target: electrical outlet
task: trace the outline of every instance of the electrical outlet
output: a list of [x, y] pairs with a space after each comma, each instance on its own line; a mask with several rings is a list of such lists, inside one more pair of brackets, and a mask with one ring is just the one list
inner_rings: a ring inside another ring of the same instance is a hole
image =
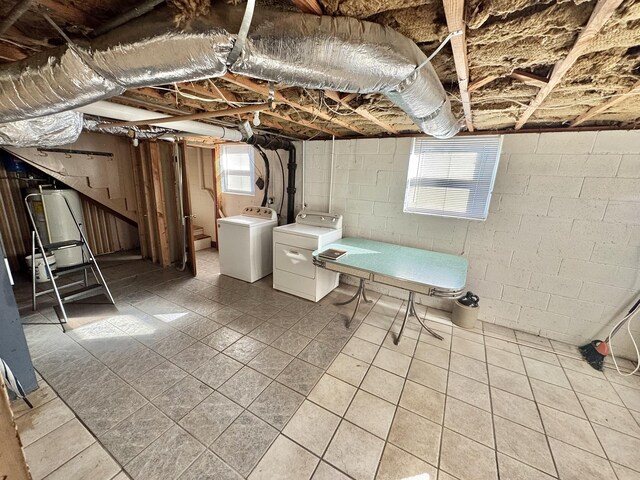
[[268, 197], [268, 203], [269, 205], [273, 205], [274, 203], [274, 197]]

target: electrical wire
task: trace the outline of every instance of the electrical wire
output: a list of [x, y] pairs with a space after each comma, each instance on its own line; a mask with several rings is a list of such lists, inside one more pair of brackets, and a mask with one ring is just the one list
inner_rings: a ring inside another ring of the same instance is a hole
[[[640, 309], [636, 304], [636, 308], [630, 312], [613, 327], [609, 335], [609, 347], [612, 360], [617, 371], [622, 376], [629, 376], [633, 375], [640, 370], [640, 350], [631, 331], [631, 324], [635, 315]], [[627, 323], [627, 327], [628, 333], [636, 353], [636, 367], [633, 371], [626, 373], [621, 372], [615, 357], [612, 339], [618, 327], [626, 321]]]

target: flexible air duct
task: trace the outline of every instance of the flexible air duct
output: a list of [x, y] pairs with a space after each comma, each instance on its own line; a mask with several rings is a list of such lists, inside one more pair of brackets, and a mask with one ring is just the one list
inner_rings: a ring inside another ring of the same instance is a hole
[[74, 143], [83, 129], [83, 113], [72, 111], [66, 111], [46, 116], [32, 119], [0, 124], [0, 146], [33, 147], [51, 147]]
[[[124, 89], [222, 76], [227, 70], [226, 61], [242, 18], [243, 8], [219, 4], [208, 16], [196, 18], [188, 31], [178, 31], [171, 25], [171, 13], [165, 9], [154, 11], [84, 45], [65, 46], [9, 65], [0, 71], [0, 119], [5, 122], [34, 118], [75, 108], [123, 93]], [[445, 92], [430, 63], [416, 72], [415, 67], [427, 58], [413, 42], [390, 28], [350, 18], [307, 15], [262, 8], [255, 11], [250, 34], [240, 58], [228, 68], [232, 72], [260, 79], [302, 87], [362, 93], [381, 92], [408, 114], [425, 133], [441, 138], [453, 137], [459, 129]]]

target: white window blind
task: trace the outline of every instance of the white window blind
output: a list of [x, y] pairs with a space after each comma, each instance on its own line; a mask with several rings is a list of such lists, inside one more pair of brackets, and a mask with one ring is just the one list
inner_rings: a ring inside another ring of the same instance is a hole
[[250, 195], [254, 195], [255, 191], [254, 176], [254, 154], [253, 147], [249, 145], [222, 145], [220, 155], [221, 180], [223, 192], [230, 193]]
[[486, 219], [500, 154], [502, 140], [501, 136], [468, 136], [442, 140], [427, 138], [414, 138], [407, 177], [404, 211], [410, 213], [480, 220]]

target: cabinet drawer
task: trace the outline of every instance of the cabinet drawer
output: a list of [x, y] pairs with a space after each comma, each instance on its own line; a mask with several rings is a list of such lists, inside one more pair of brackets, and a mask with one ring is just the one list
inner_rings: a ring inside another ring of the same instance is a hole
[[316, 268], [312, 260], [312, 250], [286, 245], [287, 244], [276, 243], [274, 246], [274, 252], [275, 268], [281, 270], [296, 274], [310, 278], [315, 278]]

